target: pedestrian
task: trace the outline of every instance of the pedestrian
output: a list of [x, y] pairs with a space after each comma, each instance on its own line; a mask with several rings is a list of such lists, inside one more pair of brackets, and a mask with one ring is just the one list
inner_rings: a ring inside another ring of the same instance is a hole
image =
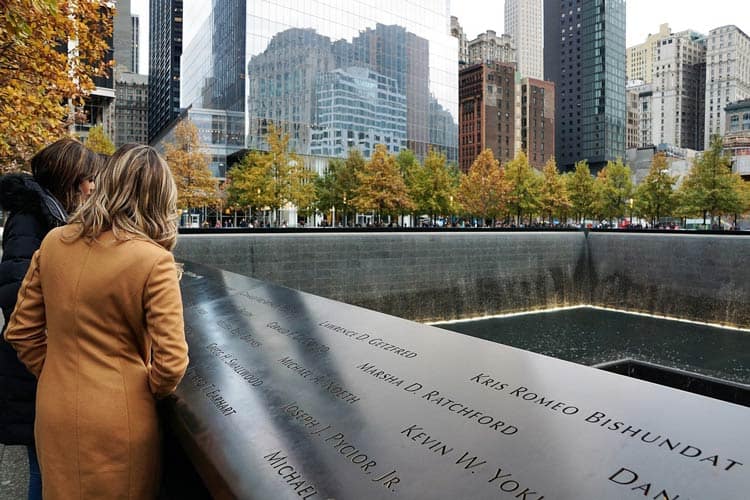
[[181, 380], [188, 362], [179, 285], [179, 271], [171, 252], [177, 237], [177, 189], [166, 162], [149, 146], [130, 144], [119, 148], [97, 176], [97, 190], [71, 217], [68, 225], [51, 230], [35, 254], [19, 291], [18, 302], [4, 335], [17, 351], [19, 358], [39, 380], [35, 432], [45, 500], [97, 498], [154, 499], [160, 483], [160, 450], [156, 400], [170, 394]]
[[[38, 249], [44, 237], [51, 229], [65, 224], [68, 216], [94, 189], [94, 178], [104, 159], [72, 138], [64, 138], [42, 149], [31, 160], [32, 175], [24, 173], [9, 174], [0, 178], [0, 207], [9, 214], [5, 224], [2, 243], [3, 251], [0, 267], [0, 303], [5, 321], [3, 331], [16, 304], [17, 294], [34, 252]], [[42, 492], [41, 481], [34, 443], [34, 424], [36, 379], [21, 363], [12, 347], [0, 337], [0, 443], [7, 445], [26, 445], [30, 468], [28, 499], [41, 499]]]

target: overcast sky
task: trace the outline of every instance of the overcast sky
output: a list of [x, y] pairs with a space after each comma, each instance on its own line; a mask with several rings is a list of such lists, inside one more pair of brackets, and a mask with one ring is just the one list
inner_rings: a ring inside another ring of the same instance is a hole
[[[660, 23], [668, 23], [673, 32], [692, 29], [705, 34], [711, 29], [728, 24], [734, 24], [750, 36], [750, 2], [741, 0], [626, 0], [626, 43], [628, 47], [645, 41], [648, 34], [658, 32]], [[457, 16], [467, 36], [470, 40], [489, 29], [494, 30], [499, 34], [504, 32], [504, 2], [483, 0], [452, 0], [450, 10], [452, 15]]]
[[[673, 31], [692, 29], [707, 34], [710, 29], [733, 23], [750, 36], [750, 2], [742, 0], [626, 0], [627, 10], [627, 47], [643, 42], [648, 34], [657, 32], [660, 24], [668, 22]], [[468, 38], [472, 39], [489, 28], [501, 34], [504, 30], [504, 21], [503, 16], [504, 2], [496, 0], [452, 0], [450, 10], [451, 14], [457, 16]], [[148, 73], [148, 0], [131, 0], [131, 12], [140, 16], [141, 43], [140, 60], [140, 73]]]

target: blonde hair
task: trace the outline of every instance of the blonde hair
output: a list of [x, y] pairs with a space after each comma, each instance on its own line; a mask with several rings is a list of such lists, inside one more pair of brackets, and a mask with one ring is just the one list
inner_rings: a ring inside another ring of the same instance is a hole
[[69, 222], [74, 229], [71, 239], [85, 238], [94, 240], [104, 232], [111, 229], [118, 240], [138, 238], [152, 240], [169, 251], [174, 247], [177, 235], [176, 218], [177, 189], [168, 165], [155, 149], [150, 146], [127, 144], [118, 149], [107, 162], [97, 177], [95, 191], [73, 215]]

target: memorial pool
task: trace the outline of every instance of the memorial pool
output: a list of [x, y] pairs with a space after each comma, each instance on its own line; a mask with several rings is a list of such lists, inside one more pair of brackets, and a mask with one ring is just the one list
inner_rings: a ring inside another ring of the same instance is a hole
[[731, 329], [588, 307], [531, 313], [477, 320], [434, 324], [439, 327], [534, 352], [586, 365], [593, 365], [628, 358], [705, 375], [742, 384], [750, 384], [750, 331]]

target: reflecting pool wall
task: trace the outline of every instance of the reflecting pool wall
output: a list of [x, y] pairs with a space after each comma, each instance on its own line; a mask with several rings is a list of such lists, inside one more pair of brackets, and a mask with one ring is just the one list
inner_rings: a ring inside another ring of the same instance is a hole
[[194, 261], [417, 321], [437, 321], [586, 304], [750, 328], [750, 266], [746, 266], [750, 236], [698, 235], [681, 232], [641, 234], [617, 232], [512, 232], [474, 231], [351, 233], [301, 231], [289, 234], [253, 232], [234, 234], [218, 231], [211, 233], [181, 235], [175, 250], [178, 259]]

